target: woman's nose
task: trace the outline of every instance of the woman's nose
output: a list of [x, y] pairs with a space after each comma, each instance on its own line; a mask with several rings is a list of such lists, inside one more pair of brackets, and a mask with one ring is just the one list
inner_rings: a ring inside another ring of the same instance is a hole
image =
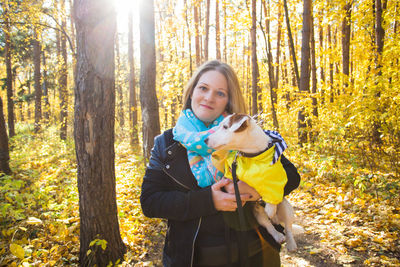
[[214, 96], [213, 92], [210, 90], [207, 92], [206, 92], [204, 97], [206, 100], [211, 101], [213, 100]]

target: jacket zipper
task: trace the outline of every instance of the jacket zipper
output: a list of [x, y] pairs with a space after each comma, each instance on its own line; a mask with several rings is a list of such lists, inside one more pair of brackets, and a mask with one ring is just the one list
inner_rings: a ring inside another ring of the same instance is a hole
[[[193, 266], [194, 251], [194, 247], [197, 236], [199, 232], [200, 227], [202, 218], [200, 217], [198, 225], [196, 230], [195, 235], [193, 239], [192, 248], [191, 263], [191, 267]], [[172, 179], [178, 184], [185, 188], [189, 190], [192, 190], [187, 186], [185, 185], [180, 182], [167, 172], [165, 168], [163, 168], [163, 171]]]
[[185, 185], [180, 182], [167, 172], [165, 168], [163, 168], [163, 171], [172, 179], [178, 184], [185, 188], [189, 190], [191, 190], [191, 188], [189, 188], [189, 187]]
[[192, 248], [191, 263], [191, 267], [193, 266], [194, 253], [194, 249], [195, 243], [200, 227], [202, 218], [200, 217], [199, 221], [195, 235], [193, 239]]

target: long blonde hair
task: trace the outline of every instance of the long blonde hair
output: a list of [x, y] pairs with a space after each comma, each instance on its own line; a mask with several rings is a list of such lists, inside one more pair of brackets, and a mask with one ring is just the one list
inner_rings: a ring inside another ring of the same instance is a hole
[[225, 63], [221, 62], [217, 60], [213, 60], [205, 63], [198, 68], [189, 81], [186, 86], [183, 93], [183, 110], [191, 107], [191, 96], [200, 78], [205, 72], [213, 70], [217, 71], [224, 75], [228, 83], [228, 90], [229, 98], [226, 110], [229, 113], [246, 113], [247, 110], [243, 95], [241, 93], [239, 81], [235, 72], [232, 67]]

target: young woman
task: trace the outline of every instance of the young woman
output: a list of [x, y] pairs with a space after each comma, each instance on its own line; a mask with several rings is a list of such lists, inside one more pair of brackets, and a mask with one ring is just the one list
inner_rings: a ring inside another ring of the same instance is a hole
[[[236, 225], [237, 218], [235, 194], [226, 193], [225, 187], [232, 186], [232, 182], [216, 172], [209, 160], [212, 152], [203, 141], [206, 137], [207, 130], [218, 125], [226, 115], [232, 113], [247, 112], [236, 74], [229, 65], [216, 61], [209, 61], [200, 67], [188, 83], [183, 95], [184, 107], [176, 126], [155, 138], [155, 143], [142, 184], [141, 203], [143, 212], [146, 216], [168, 219], [168, 225], [163, 254], [163, 265], [176, 267], [201, 266], [239, 266], [239, 248], [244, 244], [238, 243], [240, 233]], [[248, 266], [280, 266], [279, 246], [264, 228], [251, 223], [251, 212], [244, 212], [248, 215], [248, 228], [244, 233], [246, 242], [247, 260]], [[282, 155], [281, 160], [286, 172], [288, 181], [285, 187], [285, 196], [299, 185], [300, 177], [295, 166]], [[246, 202], [256, 200], [260, 197], [255, 190], [244, 183], [238, 182], [245, 211], [249, 210]]]

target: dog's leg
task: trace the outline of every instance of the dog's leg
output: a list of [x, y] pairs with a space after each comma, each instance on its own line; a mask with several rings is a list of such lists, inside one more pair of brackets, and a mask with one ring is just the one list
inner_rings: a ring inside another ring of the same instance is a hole
[[277, 242], [281, 244], [285, 241], [285, 235], [284, 235], [275, 229], [262, 206], [258, 204], [255, 204], [253, 210], [255, 217], [259, 224], [265, 227], [275, 240]]
[[294, 221], [294, 212], [293, 208], [289, 202], [288, 202], [285, 197], [282, 202], [278, 205], [277, 212], [276, 216], [279, 221], [284, 223], [285, 227], [286, 241], [287, 250], [289, 251], [293, 251], [297, 249], [297, 247], [293, 234], [292, 225]]
[[271, 219], [274, 217], [277, 211], [277, 205], [276, 205], [269, 203], [265, 203], [265, 207], [264, 209], [268, 217]]

